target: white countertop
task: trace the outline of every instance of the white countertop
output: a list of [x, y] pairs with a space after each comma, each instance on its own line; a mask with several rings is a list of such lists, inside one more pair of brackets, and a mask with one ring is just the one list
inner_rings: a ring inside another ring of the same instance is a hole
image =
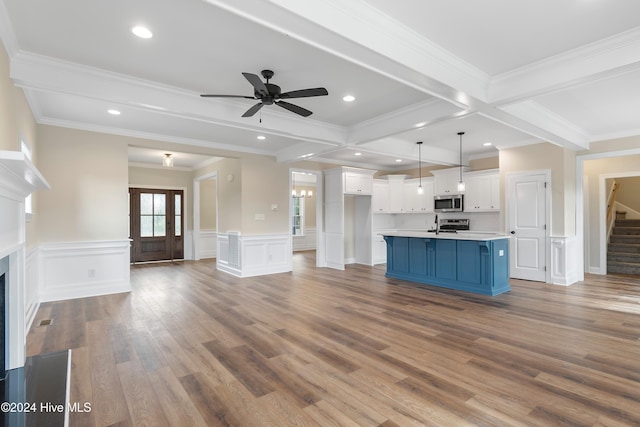
[[428, 232], [424, 230], [395, 230], [391, 231], [380, 231], [378, 234], [385, 236], [408, 237], [438, 239], [464, 240], [483, 241], [497, 240], [509, 238], [509, 236], [503, 234], [487, 232], [483, 232], [463, 231], [455, 233], [445, 232], [441, 232], [437, 234], [434, 232]]

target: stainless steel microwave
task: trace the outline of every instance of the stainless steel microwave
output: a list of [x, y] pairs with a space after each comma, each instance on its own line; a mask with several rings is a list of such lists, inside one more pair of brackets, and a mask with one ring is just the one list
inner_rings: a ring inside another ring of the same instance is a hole
[[463, 195], [439, 195], [434, 197], [434, 212], [463, 212]]

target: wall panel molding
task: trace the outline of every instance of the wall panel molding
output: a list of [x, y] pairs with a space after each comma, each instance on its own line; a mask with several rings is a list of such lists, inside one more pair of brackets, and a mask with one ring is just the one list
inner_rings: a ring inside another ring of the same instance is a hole
[[44, 302], [111, 294], [131, 291], [130, 274], [130, 240], [92, 241], [61, 243], [48, 243], [40, 245], [39, 251], [40, 255], [40, 301]]
[[217, 256], [216, 263], [217, 269], [239, 277], [248, 277], [292, 271], [292, 236], [288, 234], [248, 235], [237, 234], [237, 249], [233, 249], [235, 244], [231, 244], [228, 233], [220, 233], [217, 237]]

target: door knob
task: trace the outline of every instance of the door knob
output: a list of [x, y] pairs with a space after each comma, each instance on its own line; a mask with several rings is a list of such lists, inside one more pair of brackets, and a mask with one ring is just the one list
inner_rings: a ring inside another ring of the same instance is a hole
[[510, 231], [510, 234], [514, 235], [515, 233], [515, 231]]

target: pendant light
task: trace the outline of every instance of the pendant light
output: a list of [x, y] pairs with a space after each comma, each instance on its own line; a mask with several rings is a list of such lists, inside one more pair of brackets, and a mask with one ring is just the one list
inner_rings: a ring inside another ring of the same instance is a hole
[[162, 163], [164, 167], [172, 167], [174, 166], [174, 162], [171, 154], [169, 153], [165, 153], [164, 156], [166, 156], [162, 159]]
[[419, 185], [417, 191], [418, 194], [423, 194], [424, 192], [424, 188], [423, 190], [422, 184], [421, 177], [422, 179], [421, 168], [421, 146], [423, 142], [421, 141], [417, 142], [417, 143], [419, 151]]
[[459, 153], [460, 157], [459, 174], [459, 181], [457, 187], [458, 192], [465, 192], [466, 186], [463, 180], [462, 173], [463, 173], [462, 154], [462, 136], [466, 133], [464, 132], [458, 132], [460, 142], [459, 143]]

